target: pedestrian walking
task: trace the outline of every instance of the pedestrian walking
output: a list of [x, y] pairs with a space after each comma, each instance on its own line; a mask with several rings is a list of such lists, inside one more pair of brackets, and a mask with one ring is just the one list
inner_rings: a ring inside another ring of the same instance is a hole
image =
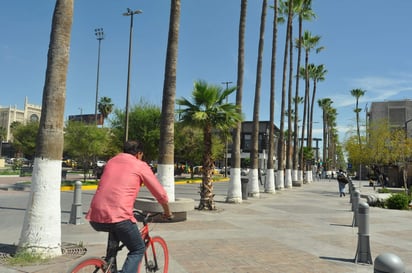
[[337, 182], [338, 180], [339, 191], [340, 197], [345, 196], [345, 188], [349, 181], [347, 176], [345, 172], [341, 169], [339, 169], [339, 172], [337, 174]]

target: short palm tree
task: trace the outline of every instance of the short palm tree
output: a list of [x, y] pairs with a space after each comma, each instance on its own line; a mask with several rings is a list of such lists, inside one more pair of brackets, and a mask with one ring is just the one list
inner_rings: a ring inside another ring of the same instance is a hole
[[112, 103], [111, 98], [107, 97], [101, 97], [99, 102], [98, 105], [98, 109], [102, 116], [102, 127], [104, 123], [104, 121], [113, 110], [113, 108], [114, 104]]
[[354, 89], [350, 91], [352, 96], [355, 97], [356, 101], [356, 103], [354, 111], [356, 114], [357, 133], [359, 144], [360, 146], [361, 144], [360, 130], [359, 119], [359, 112], [363, 109], [361, 109], [358, 107], [359, 103], [359, 98], [363, 96], [366, 92], [367, 91], [357, 88], [359, 89]]
[[212, 148], [212, 130], [216, 129], [224, 131], [234, 128], [242, 118], [235, 104], [225, 102], [227, 97], [236, 90], [236, 87], [225, 89], [217, 85], [210, 85], [201, 80], [195, 82], [192, 94], [192, 102], [187, 99], [183, 98], [176, 100], [177, 104], [184, 107], [178, 110], [180, 117], [182, 123], [191, 126], [197, 127], [203, 129], [203, 141], [204, 149], [202, 169], [202, 182], [200, 196], [200, 203], [198, 207], [199, 210], [207, 209], [212, 210], [216, 209], [214, 201], [212, 178], [213, 167]]

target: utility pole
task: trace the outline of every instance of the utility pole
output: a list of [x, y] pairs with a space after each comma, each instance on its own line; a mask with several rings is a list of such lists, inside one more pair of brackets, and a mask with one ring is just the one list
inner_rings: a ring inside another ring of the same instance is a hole
[[[226, 133], [225, 131], [225, 149], [224, 160], [224, 164], [225, 170], [224, 175], [226, 178], [228, 173], [227, 170], [228, 153], [228, 143]], [[221, 83], [226, 85], [226, 90], [228, 90], [229, 84], [233, 83], [230, 81], [226, 81]], [[228, 97], [226, 97], [226, 103], [228, 103]]]
[[98, 99], [99, 81], [100, 63], [100, 56], [101, 42], [104, 38], [104, 33], [103, 28], [99, 28], [95, 29], [95, 34], [96, 38], [98, 41], [98, 53], [97, 72], [96, 89], [95, 108], [95, 121], [96, 127], [98, 124], [97, 117], [98, 103]]

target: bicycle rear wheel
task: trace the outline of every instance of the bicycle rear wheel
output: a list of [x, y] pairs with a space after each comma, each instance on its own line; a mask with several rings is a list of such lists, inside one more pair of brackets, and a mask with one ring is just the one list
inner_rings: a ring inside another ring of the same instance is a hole
[[148, 245], [138, 272], [140, 273], [149, 272], [153, 272], [166, 273], [168, 272], [169, 256], [168, 249], [166, 243], [164, 239], [160, 237], [152, 237]]
[[106, 262], [100, 258], [94, 257], [88, 257], [72, 267], [68, 272], [69, 273], [105, 273], [103, 272], [111, 273], [111, 271], [105, 271], [106, 267]]

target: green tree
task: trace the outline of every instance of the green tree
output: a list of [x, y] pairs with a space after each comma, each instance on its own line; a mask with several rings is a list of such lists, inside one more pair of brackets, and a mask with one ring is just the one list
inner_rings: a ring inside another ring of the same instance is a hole
[[36, 152], [30, 193], [19, 242], [19, 248], [35, 253], [44, 257], [55, 257], [61, 255], [61, 215], [60, 196], [61, 162], [63, 151], [64, 110], [66, 93], [66, 80], [69, 61], [70, 43], [74, 0], [56, 0], [53, 17], [47, 61], [46, 75], [43, 93], [41, 119], [36, 144]]
[[[203, 134], [202, 129], [196, 127], [190, 126], [186, 126], [179, 122], [174, 125], [176, 126], [175, 133], [175, 156], [176, 162], [180, 163], [184, 163], [191, 167], [202, 164], [202, 159], [204, 152], [204, 147], [199, 143], [203, 143]], [[212, 139], [212, 158], [215, 160], [223, 159], [222, 152], [224, 149], [224, 144], [218, 134], [213, 134]], [[193, 171], [192, 174], [192, 179], [193, 177]]]
[[77, 161], [80, 166], [83, 168], [84, 178], [85, 181], [90, 170], [93, 166], [92, 164], [99, 158], [107, 158], [113, 155], [106, 149], [111, 146], [110, 143], [109, 133], [107, 129], [103, 128], [99, 128], [94, 125], [88, 125], [82, 122], [68, 122], [65, 130], [65, 134], [64, 138], [65, 142], [65, 152], [72, 158]]
[[109, 116], [110, 113], [112, 113], [114, 104], [112, 103], [111, 98], [107, 97], [101, 97], [99, 102], [98, 105], [98, 109], [102, 116], [102, 127], [104, 124], [105, 119]]
[[192, 93], [193, 102], [183, 98], [177, 100], [177, 104], [185, 107], [179, 111], [182, 123], [188, 125], [201, 128], [203, 132], [203, 141], [204, 149], [202, 167], [202, 183], [200, 197], [200, 203], [198, 207], [199, 210], [207, 209], [212, 210], [216, 209], [214, 199], [212, 177], [214, 164], [212, 154], [212, 130], [215, 129], [224, 131], [234, 127], [241, 119], [241, 115], [238, 113], [236, 105], [229, 103], [224, 103], [227, 97], [237, 89], [235, 88], [230, 88], [223, 90], [220, 86], [210, 85], [203, 81], [197, 81], [194, 85], [194, 89]]
[[29, 159], [33, 159], [36, 149], [36, 136], [39, 129], [39, 122], [30, 122], [25, 125], [20, 123], [15, 126], [12, 130], [13, 136], [13, 145], [17, 152], [22, 154]]
[[[144, 159], [149, 162], [157, 159], [159, 152], [160, 131], [161, 121], [161, 111], [159, 106], [151, 104], [142, 100], [140, 100], [139, 104], [130, 106], [129, 117], [129, 139], [138, 139], [144, 143], [145, 154]], [[123, 135], [124, 117], [125, 113], [121, 110], [117, 109], [114, 112], [114, 117], [112, 118], [111, 125], [113, 134], [116, 135], [117, 143], [114, 145], [121, 149], [122, 145], [120, 141]]]

